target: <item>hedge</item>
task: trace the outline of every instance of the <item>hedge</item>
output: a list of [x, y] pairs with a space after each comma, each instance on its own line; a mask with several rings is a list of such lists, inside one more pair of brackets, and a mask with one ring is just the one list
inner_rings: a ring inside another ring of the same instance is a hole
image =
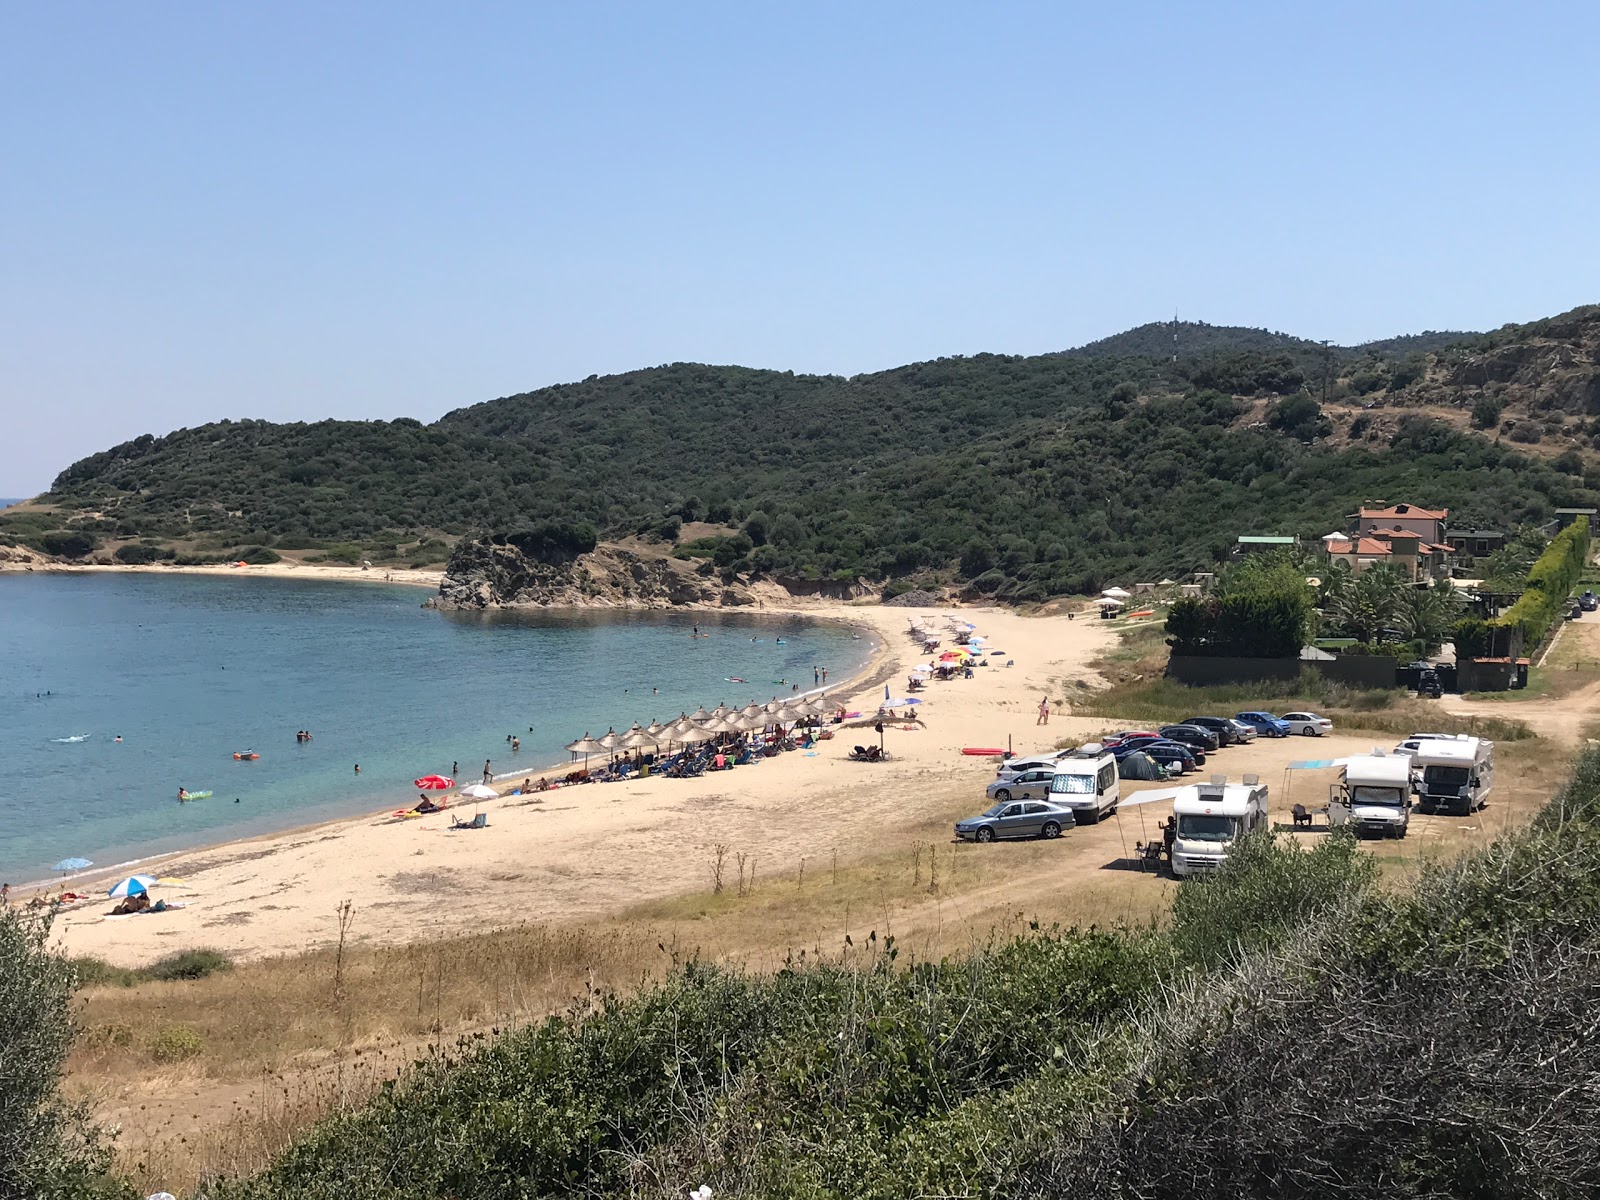
[[1580, 579], [1588, 559], [1589, 547], [1589, 523], [1586, 517], [1577, 520], [1556, 535], [1530, 569], [1524, 591], [1515, 604], [1493, 622], [1496, 627], [1521, 629], [1525, 648], [1531, 648], [1540, 642], [1551, 625], [1564, 612], [1574, 586]]

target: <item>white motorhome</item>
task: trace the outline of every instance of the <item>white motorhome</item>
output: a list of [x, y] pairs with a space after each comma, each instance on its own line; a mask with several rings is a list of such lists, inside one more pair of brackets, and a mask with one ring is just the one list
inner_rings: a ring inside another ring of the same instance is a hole
[[1411, 760], [1376, 749], [1372, 754], [1351, 757], [1345, 761], [1341, 781], [1331, 786], [1328, 811], [1330, 826], [1352, 825], [1357, 834], [1403, 838], [1408, 830], [1411, 796]]
[[1427, 737], [1419, 740], [1410, 760], [1414, 790], [1424, 811], [1442, 811], [1465, 816], [1483, 806], [1492, 787], [1494, 767], [1494, 742], [1464, 734], [1450, 737]]
[[1114, 812], [1120, 800], [1119, 777], [1115, 758], [1098, 743], [1089, 743], [1055, 764], [1048, 800], [1072, 810], [1078, 824], [1091, 824]]
[[1170, 863], [1173, 874], [1181, 878], [1215, 871], [1221, 866], [1234, 842], [1244, 835], [1268, 828], [1268, 787], [1252, 775], [1245, 775], [1242, 783], [1228, 784], [1225, 776], [1214, 776], [1210, 782], [1180, 788], [1174, 800], [1174, 829], [1170, 852]]

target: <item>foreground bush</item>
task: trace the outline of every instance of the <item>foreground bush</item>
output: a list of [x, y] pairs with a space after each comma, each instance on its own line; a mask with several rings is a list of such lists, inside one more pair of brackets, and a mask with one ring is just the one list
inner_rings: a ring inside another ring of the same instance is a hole
[[6, 904], [0, 907], [0, 1196], [22, 1200], [120, 1195], [120, 1191], [105, 1178], [109, 1158], [92, 1133], [82, 1113], [64, 1102], [57, 1091], [74, 1032], [68, 1005], [75, 977], [71, 965], [48, 949], [49, 919]]

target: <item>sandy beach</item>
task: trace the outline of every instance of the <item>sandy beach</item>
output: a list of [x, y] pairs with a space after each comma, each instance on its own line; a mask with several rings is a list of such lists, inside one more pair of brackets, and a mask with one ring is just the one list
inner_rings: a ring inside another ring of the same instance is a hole
[[[687, 780], [662, 778], [585, 785], [484, 803], [487, 829], [451, 830], [451, 812], [405, 821], [374, 815], [167, 856], [141, 865], [146, 873], [183, 878], [186, 885], [160, 891], [186, 908], [159, 914], [109, 918], [109, 902], [64, 910], [55, 929], [66, 950], [134, 966], [186, 947], [210, 946], [247, 960], [330, 943], [337, 935], [335, 911], [346, 899], [356, 907], [356, 939], [392, 943], [535, 920], [556, 921], [590, 917], [707, 886], [714, 845], [753, 855], [770, 872], [792, 870], [801, 858], [857, 853], [900, 820], [925, 819], [957, 790], [982, 801], [982, 786], [993, 774], [993, 760], [960, 755], [961, 747], [1014, 744], [1019, 753], [1053, 743], [1073, 731], [1059, 720], [1046, 729], [1036, 728], [1038, 702], [1047, 693], [1055, 703], [1112, 635], [1100, 621], [1028, 616], [990, 606], [918, 609], [817, 602], [765, 606], [761, 611], [846, 621], [872, 630], [882, 645], [867, 673], [828, 692], [852, 710], [874, 713], [886, 683], [902, 695], [909, 667], [926, 658], [905, 634], [912, 616], [942, 631], [953, 618], [972, 622], [1000, 654], [971, 678], [930, 684], [916, 724], [892, 723], [885, 734], [891, 762], [872, 764], [849, 761], [851, 746], [877, 740], [869, 725], [836, 727], [835, 738], [749, 766]], [[99, 877], [83, 877], [71, 886], [92, 891]]]

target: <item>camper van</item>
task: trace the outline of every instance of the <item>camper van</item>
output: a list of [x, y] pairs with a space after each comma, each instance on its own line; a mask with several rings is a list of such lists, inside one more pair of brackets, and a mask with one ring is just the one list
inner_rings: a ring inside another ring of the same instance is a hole
[[1097, 743], [1089, 743], [1056, 763], [1049, 791], [1048, 801], [1070, 808], [1078, 824], [1090, 824], [1115, 811], [1120, 799], [1119, 777], [1114, 756]]
[[1181, 878], [1215, 871], [1221, 866], [1234, 842], [1246, 834], [1268, 828], [1268, 788], [1253, 775], [1245, 775], [1242, 783], [1228, 784], [1225, 775], [1212, 777], [1211, 782], [1180, 788], [1174, 800], [1174, 831], [1170, 851], [1170, 864], [1174, 875]]
[[1403, 838], [1408, 830], [1411, 796], [1411, 759], [1375, 750], [1372, 754], [1351, 757], [1345, 761], [1341, 781], [1331, 786], [1328, 810], [1329, 824], [1334, 827], [1350, 825], [1358, 835], [1385, 836]]
[[1430, 737], [1419, 740], [1410, 758], [1410, 768], [1419, 804], [1424, 811], [1440, 811], [1466, 816], [1484, 805], [1493, 782], [1494, 742], [1464, 734], [1451, 737]]

